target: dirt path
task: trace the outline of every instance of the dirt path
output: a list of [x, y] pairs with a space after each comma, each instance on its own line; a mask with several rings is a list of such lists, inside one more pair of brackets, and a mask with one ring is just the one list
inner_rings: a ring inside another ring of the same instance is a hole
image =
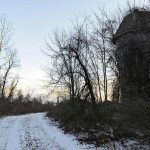
[[81, 146], [75, 139], [74, 137], [66, 135], [64, 135], [62, 131], [56, 127], [53, 122], [44, 117], [46, 113], [36, 113], [38, 114], [34, 114], [19, 116], [5, 117], [0, 119], [0, 150], [73, 150], [86, 149], [86, 147]]

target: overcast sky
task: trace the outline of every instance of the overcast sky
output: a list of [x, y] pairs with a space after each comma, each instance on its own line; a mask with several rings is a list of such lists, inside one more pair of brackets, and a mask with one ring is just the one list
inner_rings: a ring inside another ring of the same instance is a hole
[[14, 29], [15, 33], [13, 37], [13, 40], [18, 51], [19, 57], [21, 61], [21, 66], [19, 70], [21, 78], [20, 87], [27, 89], [30, 87], [37, 90], [34, 92], [39, 92], [40, 87], [39, 86], [39, 81], [42, 77], [44, 75], [41, 68], [47, 63], [46, 58], [42, 53], [40, 49], [44, 49], [45, 45], [45, 40], [48, 36], [48, 34], [52, 34], [55, 29], [59, 28], [68, 27], [76, 16], [81, 17], [92, 14], [93, 11], [98, 11], [98, 7], [105, 6], [109, 10], [115, 10], [119, 5], [123, 5], [127, 0], [0, 0], [0, 14], [5, 14], [13, 24]]

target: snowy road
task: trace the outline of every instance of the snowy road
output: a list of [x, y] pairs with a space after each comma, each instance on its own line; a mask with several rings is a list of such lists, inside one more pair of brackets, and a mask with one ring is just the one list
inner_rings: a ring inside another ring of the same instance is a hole
[[81, 146], [75, 139], [73, 136], [69, 135], [64, 135], [62, 131], [55, 126], [53, 122], [44, 117], [46, 113], [38, 113], [36, 114], [32, 114], [20, 116], [16, 116], [0, 118], [0, 150], [75, 150], [86, 149], [86, 147]]

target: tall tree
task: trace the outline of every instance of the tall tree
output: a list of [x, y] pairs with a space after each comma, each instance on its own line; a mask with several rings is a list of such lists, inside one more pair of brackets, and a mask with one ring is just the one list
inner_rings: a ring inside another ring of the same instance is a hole
[[17, 66], [18, 65], [17, 54], [16, 49], [13, 48], [13, 45], [11, 41], [11, 38], [13, 31], [12, 25], [5, 16], [1, 16], [0, 19], [0, 95], [1, 99], [5, 99], [7, 96], [7, 99], [11, 99], [9, 98], [12, 97], [13, 92], [17, 84], [18, 83], [18, 79], [16, 77], [15, 73], [13, 73], [13, 71]]

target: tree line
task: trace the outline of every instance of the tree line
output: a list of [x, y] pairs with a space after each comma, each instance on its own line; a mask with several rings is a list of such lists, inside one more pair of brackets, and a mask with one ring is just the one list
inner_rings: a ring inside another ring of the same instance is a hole
[[68, 91], [69, 98], [72, 102], [76, 99], [84, 100], [89, 101], [94, 105], [99, 102], [107, 100], [110, 94], [110, 87], [113, 82], [116, 86], [118, 81], [117, 79], [119, 74], [118, 72], [116, 59], [115, 54], [115, 47], [112, 42], [112, 39], [118, 27], [118, 20], [116, 20], [107, 15], [106, 12], [101, 10], [101, 15], [94, 14], [95, 18], [96, 19], [92, 20], [87, 17], [81, 22], [76, 22], [71, 29], [71, 31], [67, 31], [55, 32], [53, 42], [47, 40], [47, 51], [45, 52], [52, 62], [50, 66], [47, 70], [47, 74], [49, 78], [49, 85], [53, 85], [62, 84]]
[[45, 111], [51, 108], [54, 105], [50, 102], [48, 102], [46, 97], [38, 96], [33, 96], [30, 90], [29, 92], [28, 90], [27, 94], [23, 94], [22, 89], [19, 90], [17, 87], [19, 80], [18, 70], [17, 70], [20, 65], [19, 59], [17, 55], [17, 51], [14, 45], [12, 40], [12, 36], [14, 32], [13, 26], [6, 16], [0, 16], [0, 117], [1, 115], [14, 114], [21, 114], [35, 112], [40, 112]]

